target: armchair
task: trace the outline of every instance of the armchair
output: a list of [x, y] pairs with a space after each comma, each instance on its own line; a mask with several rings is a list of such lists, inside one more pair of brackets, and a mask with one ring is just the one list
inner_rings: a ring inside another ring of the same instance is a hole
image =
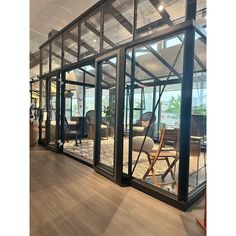
[[[91, 110], [86, 113], [86, 118], [88, 134], [88, 139], [93, 139], [94, 141], [95, 133], [95, 111], [93, 110]], [[106, 137], [108, 140], [108, 123], [104, 122], [101, 122], [101, 137]]]

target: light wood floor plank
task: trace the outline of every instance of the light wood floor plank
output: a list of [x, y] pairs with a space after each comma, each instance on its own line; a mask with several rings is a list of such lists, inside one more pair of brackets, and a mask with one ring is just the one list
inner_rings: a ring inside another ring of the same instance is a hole
[[204, 235], [204, 232], [196, 222], [196, 217], [203, 217], [203, 199], [199, 201], [187, 212], [183, 212], [145, 194], [131, 187], [121, 187], [95, 172], [92, 168], [86, 166], [63, 155], [54, 153], [39, 146], [31, 147], [30, 170], [30, 216], [31, 236], [102, 236], [100, 235], [113, 236], [133, 236], [155, 236], [197, 236]]

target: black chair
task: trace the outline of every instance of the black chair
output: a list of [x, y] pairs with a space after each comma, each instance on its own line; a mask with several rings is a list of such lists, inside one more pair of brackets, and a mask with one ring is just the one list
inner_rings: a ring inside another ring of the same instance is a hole
[[66, 118], [65, 116], [64, 130], [65, 134], [65, 136], [68, 144], [70, 136], [74, 136], [75, 141], [75, 145], [78, 146], [78, 142], [77, 139], [79, 138], [80, 143], [81, 145], [81, 140], [80, 131], [76, 130], [71, 130], [68, 122]]

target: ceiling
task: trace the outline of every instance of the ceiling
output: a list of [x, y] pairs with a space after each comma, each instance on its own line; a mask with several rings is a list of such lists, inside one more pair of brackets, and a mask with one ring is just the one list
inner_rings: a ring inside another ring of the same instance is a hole
[[[31, 64], [39, 58], [39, 46], [46, 41], [48, 37], [48, 33], [54, 29], [56, 30], [60, 30], [88, 9], [97, 2], [100, 0], [66, 0], [68, 1], [62, 0], [30, 0], [30, 58]], [[39, 66], [38, 65], [31, 67], [30, 74], [30, 78], [39, 74]]]
[[[54, 30], [60, 30], [96, 3], [99, 0], [67, 0], [69, 1], [61, 0], [31, 0], [30, 5], [30, 78], [39, 74], [39, 46], [48, 39], [48, 33]], [[112, 6], [104, 17], [104, 35], [115, 45], [125, 41], [132, 39], [132, 34], [126, 26], [133, 23], [133, 11], [129, 11], [132, 7], [132, 1], [128, 0], [117, 0], [112, 3]], [[137, 14], [137, 19], [138, 17], [137, 26], [138, 30], [156, 21], [163, 17], [162, 15], [153, 2], [159, 2], [156, 0], [145, 0], [138, 3]], [[166, 10], [171, 17], [171, 20], [177, 20], [184, 16], [186, 0], [162, 0]], [[88, 30], [88, 26], [81, 25], [81, 37], [89, 46], [93, 45], [92, 48], [95, 49], [95, 42], [100, 46], [99, 40], [95, 39], [94, 32]], [[96, 29], [97, 22], [100, 22], [99, 18], [97, 19], [95, 15], [91, 21], [86, 20], [86, 23], [92, 25], [95, 29], [99, 31], [99, 23]], [[197, 9], [203, 9], [205, 6], [206, 0], [198, 0]], [[148, 71], [150, 71], [154, 65], [153, 60], [149, 62]], [[126, 25], [121, 21], [122, 17], [116, 18], [120, 15], [125, 17]], [[140, 61], [141, 64], [148, 62], [146, 57], [145, 61]], [[169, 50], [165, 50], [167, 54], [171, 57]], [[202, 14], [200, 14], [200, 20], [204, 18]], [[143, 31], [148, 34], [153, 31]], [[162, 29], [159, 26], [156, 30]], [[82, 31], [85, 27], [86, 31]]]

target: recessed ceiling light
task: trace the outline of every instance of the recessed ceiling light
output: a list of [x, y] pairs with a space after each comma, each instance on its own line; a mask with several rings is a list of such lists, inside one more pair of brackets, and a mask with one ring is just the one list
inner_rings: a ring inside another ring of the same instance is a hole
[[158, 9], [159, 11], [163, 11], [164, 8], [163, 5], [159, 5]]
[[93, 42], [96, 43], [96, 39], [94, 39]]

